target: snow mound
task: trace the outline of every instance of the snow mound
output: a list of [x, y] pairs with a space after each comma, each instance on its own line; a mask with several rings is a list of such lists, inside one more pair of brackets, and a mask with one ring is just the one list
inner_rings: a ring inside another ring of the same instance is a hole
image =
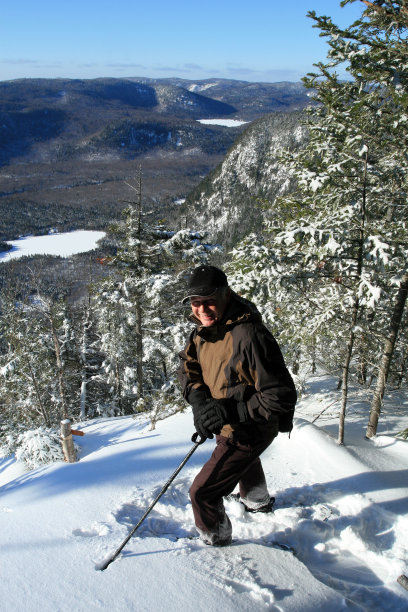
[[[400, 464], [388, 449], [371, 443], [358, 453], [355, 447], [339, 447], [330, 435], [304, 419], [297, 419], [290, 439], [280, 435], [262, 457], [270, 493], [276, 496], [274, 514], [247, 514], [239, 501], [224, 502], [233, 526], [233, 546], [225, 548], [209, 548], [196, 538], [188, 492], [192, 479], [213, 450], [213, 440], [200, 446], [117, 558], [104, 572], [97, 571], [121, 544], [191, 448], [192, 416], [188, 411], [159, 422], [153, 432], [145, 416], [99, 419], [74, 426], [87, 434], [77, 440], [81, 447], [80, 462], [69, 465], [62, 462], [27, 472], [16, 472], [14, 460], [2, 459], [0, 519], [3, 579], [8, 585], [2, 596], [3, 609], [40, 612], [101, 610], [110, 608], [116, 612], [132, 610], [177, 612], [182, 608], [199, 612], [222, 609], [228, 612], [260, 609], [304, 612], [308, 610], [407, 610], [408, 594], [397, 582], [398, 576], [407, 572], [408, 472], [403, 451]], [[370, 467], [372, 453], [381, 454], [381, 469], [377, 472]], [[76, 587], [67, 596], [67, 585]]]

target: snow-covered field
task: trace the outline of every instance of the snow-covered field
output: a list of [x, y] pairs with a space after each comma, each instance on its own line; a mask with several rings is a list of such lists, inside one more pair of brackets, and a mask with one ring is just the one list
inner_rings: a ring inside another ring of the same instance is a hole
[[226, 127], [238, 127], [249, 122], [246, 121], [230, 119], [202, 119], [197, 121], [199, 122], [206, 125], [218, 125]]
[[7, 261], [25, 256], [40, 255], [51, 255], [65, 257], [95, 249], [99, 240], [104, 237], [105, 233], [101, 231], [79, 230], [78, 231], [62, 233], [55, 233], [42, 236], [27, 236], [14, 241], [7, 241], [13, 248], [9, 251], [0, 253], [0, 261]]
[[[276, 497], [275, 514], [246, 514], [239, 502], [225, 502], [233, 525], [234, 544], [227, 548], [211, 548], [190, 537], [195, 535], [188, 492], [192, 478], [213, 449], [213, 441], [206, 441], [197, 450], [119, 556], [104, 572], [97, 569], [117, 548], [191, 448], [192, 418], [189, 410], [160, 422], [152, 432], [146, 416], [99, 419], [77, 425], [86, 435], [75, 439], [81, 447], [80, 460], [75, 464], [58, 463], [24, 474], [11, 457], [0, 461], [0, 481], [1, 609], [11, 612], [71, 612], [109, 610], [113, 612], [203, 611], [250, 612], [257, 610], [300, 612], [359, 610], [400, 612], [408, 610], [408, 593], [396, 580], [401, 574], [408, 574], [408, 442], [394, 437], [406, 424], [407, 400], [403, 395], [383, 412], [377, 437], [369, 441], [364, 439], [368, 408], [360, 401], [351, 405], [346, 428], [346, 446], [340, 447], [336, 444], [335, 393], [333, 382], [323, 378], [312, 380], [298, 408], [298, 417], [290, 439], [282, 433], [262, 457], [270, 490]], [[314, 425], [310, 422], [326, 408]]]

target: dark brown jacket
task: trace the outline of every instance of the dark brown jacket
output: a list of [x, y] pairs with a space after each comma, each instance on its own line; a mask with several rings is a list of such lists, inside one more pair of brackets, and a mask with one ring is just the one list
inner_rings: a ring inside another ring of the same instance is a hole
[[250, 418], [246, 423], [237, 422], [236, 411], [233, 421], [223, 428], [221, 435], [241, 439], [267, 436], [269, 431], [275, 429], [279, 415], [292, 414], [296, 401], [296, 393], [293, 381], [285, 365], [283, 357], [276, 340], [263, 324], [261, 317], [255, 305], [232, 292], [226, 312], [221, 322], [206, 328], [192, 315], [190, 316], [197, 326], [191, 334], [184, 350], [179, 354], [181, 362], [178, 373], [185, 399], [190, 403], [204, 401], [206, 397], [235, 400], [234, 403], [245, 402]]

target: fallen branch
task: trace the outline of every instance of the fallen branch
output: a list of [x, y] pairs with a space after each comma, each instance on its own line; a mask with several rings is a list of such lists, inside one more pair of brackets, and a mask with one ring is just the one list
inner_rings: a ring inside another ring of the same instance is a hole
[[336, 400], [334, 401], [323, 409], [320, 413], [321, 414], [317, 415], [315, 419], [313, 419], [312, 424], [315, 423], [320, 416], [329, 408], [339, 400]]

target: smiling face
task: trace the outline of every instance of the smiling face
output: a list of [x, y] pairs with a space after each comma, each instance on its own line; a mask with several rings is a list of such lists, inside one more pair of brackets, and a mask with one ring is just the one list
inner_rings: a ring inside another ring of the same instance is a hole
[[212, 326], [221, 320], [228, 304], [230, 295], [230, 290], [225, 287], [226, 291], [218, 291], [215, 295], [210, 297], [194, 296], [191, 299], [191, 306], [193, 315], [197, 318], [204, 327]]

